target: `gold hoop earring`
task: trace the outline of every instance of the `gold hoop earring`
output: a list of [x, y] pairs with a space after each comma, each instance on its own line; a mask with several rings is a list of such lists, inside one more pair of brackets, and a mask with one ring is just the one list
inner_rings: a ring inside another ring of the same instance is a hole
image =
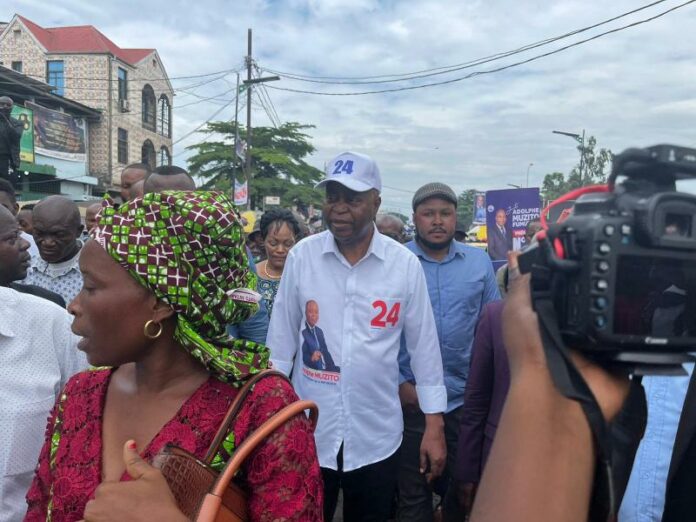
[[[143, 332], [145, 337], [149, 339], [156, 339], [160, 337], [163, 331], [163, 327], [161, 323], [157, 323], [152, 320], [150, 320], [145, 323]], [[154, 333], [150, 333], [149, 329], [151, 325], [156, 325], [159, 329]]]

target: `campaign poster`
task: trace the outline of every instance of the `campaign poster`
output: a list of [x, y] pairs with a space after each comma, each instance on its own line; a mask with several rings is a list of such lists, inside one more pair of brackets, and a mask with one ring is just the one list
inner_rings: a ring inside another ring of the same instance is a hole
[[33, 110], [34, 118], [34, 144], [36, 153], [49, 157], [76, 162], [86, 162], [86, 126], [83, 119], [76, 118], [68, 114], [52, 110], [33, 104], [26, 104]]
[[517, 189], [495, 190], [486, 192], [486, 218], [488, 245], [488, 252], [496, 270], [506, 262], [507, 251], [518, 250], [525, 246], [525, 233], [528, 222], [540, 217], [540, 200], [538, 187]]
[[16, 119], [23, 123], [24, 129], [20, 141], [20, 162], [34, 163], [34, 137], [33, 114], [33, 110], [15, 105], [12, 108], [11, 117]]
[[235, 179], [234, 184], [234, 201], [235, 205], [239, 206], [243, 206], [247, 204], [248, 198], [248, 185], [247, 181], [240, 183]]
[[484, 192], [476, 192], [474, 200], [474, 214], [472, 224], [477, 225], [482, 225], [486, 224], [486, 196]]

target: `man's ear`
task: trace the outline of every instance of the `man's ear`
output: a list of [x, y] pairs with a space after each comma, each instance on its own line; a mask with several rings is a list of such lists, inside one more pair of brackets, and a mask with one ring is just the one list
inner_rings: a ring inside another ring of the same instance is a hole
[[381, 205], [381, 197], [379, 193], [375, 189], [374, 196], [374, 203], [373, 201], [374, 207], [374, 219], [376, 219], [376, 217], [379, 211], [379, 209]]

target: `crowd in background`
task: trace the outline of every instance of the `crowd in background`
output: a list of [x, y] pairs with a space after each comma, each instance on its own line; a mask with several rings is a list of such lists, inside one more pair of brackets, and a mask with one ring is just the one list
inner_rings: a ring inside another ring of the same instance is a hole
[[[519, 520], [530, 520], [540, 498], [495, 500], [494, 476], [501, 488], [527, 450], [515, 452], [514, 430], [500, 429], [508, 443], [493, 445], [502, 418], [515, 427], [514, 412], [541, 405], [523, 403], [519, 366], [508, 360], [511, 340], [539, 337], [531, 307], [517, 289], [516, 335], [506, 330], [502, 297], [519, 276], [514, 259], [496, 275], [487, 252], [462, 242], [464, 232], [457, 226], [457, 196], [449, 186], [435, 182], [423, 185], [412, 198], [414, 237], [409, 239], [401, 219], [380, 213], [381, 176], [374, 160], [358, 153], [344, 153], [327, 162], [322, 225], [288, 209], [273, 208], [262, 214], [249, 233], [227, 196], [199, 189], [184, 169], [133, 164], [123, 170], [121, 203], [109, 199], [86, 207], [84, 223], [76, 203], [57, 195], [20, 208], [11, 184], [0, 179], [0, 292], [4, 305], [0, 320], [0, 354], [4, 369], [0, 391], [0, 431], [3, 435], [0, 520], [136, 520], [145, 519], [187, 520], [152, 461], [167, 444], [175, 444], [203, 459], [241, 383], [269, 366], [283, 374], [259, 382], [237, 417], [219, 459], [223, 463], [254, 428], [297, 397], [318, 403], [320, 415], [315, 431], [305, 417], [297, 417], [265, 441], [249, 459], [239, 482], [248, 491], [251, 520], [333, 520], [342, 491], [343, 518], [348, 521], [494, 520], [506, 509], [521, 509]], [[667, 488], [669, 464], [689, 379], [647, 380], [647, 403], [660, 402], [632, 465], [646, 420], [644, 393], [638, 384], [611, 412], [618, 500], [624, 497], [620, 520], [659, 520], [665, 507], [674, 521], [690, 509], [684, 497]], [[571, 513], [587, 513], [592, 489], [577, 488]], [[577, 453], [566, 469], [591, 470], [592, 458]], [[528, 225], [528, 242], [541, 227], [535, 220]], [[520, 428], [519, 440], [542, 439]], [[545, 449], [563, 463], [562, 447]], [[656, 421], [667, 432], [653, 438]], [[542, 460], [530, 478], [546, 469]], [[493, 469], [482, 479], [489, 458]], [[527, 391], [543, 385], [541, 377]]]

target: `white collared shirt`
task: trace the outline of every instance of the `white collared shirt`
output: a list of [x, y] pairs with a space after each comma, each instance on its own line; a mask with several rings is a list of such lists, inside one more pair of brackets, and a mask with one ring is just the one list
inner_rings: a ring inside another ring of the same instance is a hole
[[[402, 331], [410, 357], [420, 406], [424, 413], [445, 412], [447, 400], [437, 333], [423, 270], [417, 257], [402, 245], [378, 233], [376, 229], [368, 253], [352, 267], [339, 251], [332, 234], [328, 231], [306, 238], [291, 250], [288, 256], [275, 302], [267, 339], [274, 368], [292, 376], [294, 387], [301, 398], [315, 401], [320, 408], [319, 422], [315, 435], [321, 467], [337, 469], [337, 454], [343, 443], [343, 470], [350, 471], [385, 459], [397, 450], [401, 442], [403, 427], [402, 412], [398, 395], [399, 374], [398, 355]], [[316, 301], [319, 309], [319, 318], [313, 334], [323, 333], [330, 358], [321, 357], [321, 363], [309, 362], [313, 354], [304, 354], [307, 301]]]
[[86, 358], [76, 347], [78, 339], [70, 330], [72, 319], [64, 309], [42, 298], [17, 292], [0, 286], [0, 387], [0, 469], [2, 473], [0, 481], [0, 522], [22, 520], [27, 508], [25, 498], [36, 468], [49, 414], [62, 388], [71, 376], [87, 367]]
[[25, 284], [32, 284], [61, 295], [67, 306], [75, 298], [82, 288], [83, 284], [83, 279], [82, 274], [79, 268], [79, 258], [84, 244], [79, 239], [80, 249], [74, 257], [65, 261], [58, 263], [48, 263], [39, 256], [33, 257], [26, 278], [21, 282]]

